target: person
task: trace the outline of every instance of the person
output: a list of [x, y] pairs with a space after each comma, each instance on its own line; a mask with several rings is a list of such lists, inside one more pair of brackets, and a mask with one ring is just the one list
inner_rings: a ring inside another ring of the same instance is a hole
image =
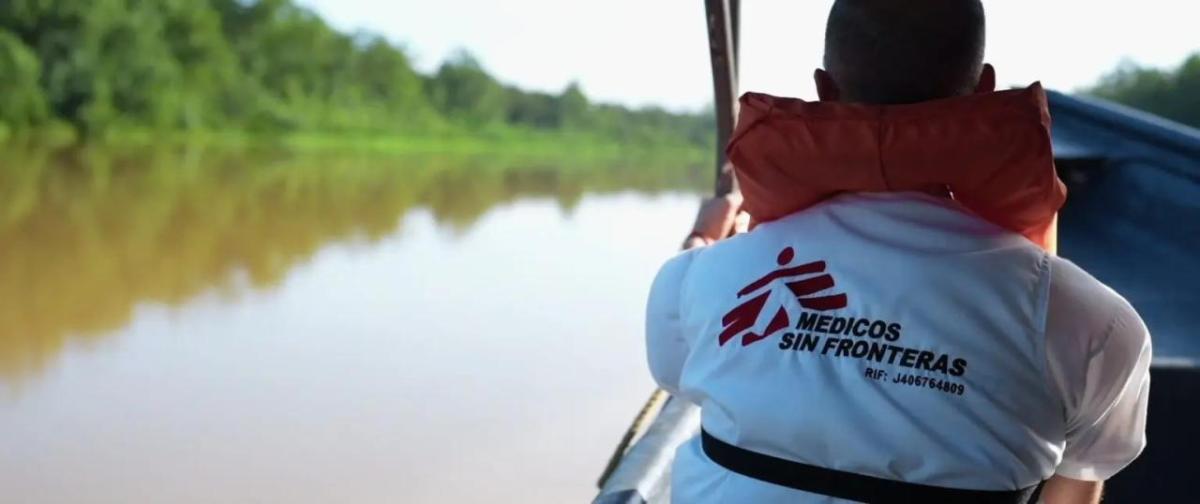
[[[1054, 172], [1046, 97], [1040, 86], [995, 92], [995, 69], [984, 64], [985, 14], [980, 0], [836, 0], [827, 23], [824, 68], [815, 72], [819, 103], [750, 93], [742, 98], [738, 127], [728, 149], [743, 195], [706, 204], [689, 250], [665, 263], [653, 282], [647, 306], [646, 343], [651, 375], [670, 394], [700, 406], [702, 432], [678, 448], [671, 475], [672, 502], [1011, 502], [1098, 503], [1103, 483], [1136, 458], [1144, 447], [1151, 344], [1147, 328], [1127, 301], [1068, 260], [1054, 255], [1055, 214], [1065, 201], [1065, 188]], [[740, 208], [755, 220], [752, 230], [721, 241]]]

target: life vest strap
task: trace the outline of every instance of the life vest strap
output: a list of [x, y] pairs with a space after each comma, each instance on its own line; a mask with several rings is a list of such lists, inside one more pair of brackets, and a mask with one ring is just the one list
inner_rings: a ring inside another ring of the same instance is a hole
[[1044, 483], [1017, 490], [1003, 491], [972, 490], [947, 488], [885, 479], [815, 466], [771, 456], [743, 449], [720, 440], [701, 429], [703, 450], [709, 459], [728, 470], [747, 477], [806, 492], [847, 500], [876, 504], [912, 503], [1017, 504], [1036, 503]]

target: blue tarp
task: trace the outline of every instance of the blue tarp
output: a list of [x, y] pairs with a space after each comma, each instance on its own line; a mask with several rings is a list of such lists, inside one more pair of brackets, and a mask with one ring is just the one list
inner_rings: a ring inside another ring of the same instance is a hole
[[1200, 336], [1195, 328], [1200, 326], [1200, 205], [1200, 131], [1144, 113], [1103, 101], [1051, 92], [1050, 96], [1055, 150], [1061, 177], [1067, 182], [1070, 193], [1060, 218], [1060, 252], [1125, 296], [1143, 316], [1154, 338], [1156, 359], [1200, 361]]

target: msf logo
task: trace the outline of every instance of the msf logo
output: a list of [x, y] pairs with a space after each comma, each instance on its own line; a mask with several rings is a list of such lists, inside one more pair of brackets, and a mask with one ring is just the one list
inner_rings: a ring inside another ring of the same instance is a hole
[[[827, 311], [846, 307], [848, 302], [846, 294], [819, 294], [836, 286], [833, 277], [827, 273], [825, 260], [789, 267], [795, 256], [793, 248], [787, 247], [778, 254], [777, 261], [779, 268], [752, 282], [737, 293], [739, 299], [749, 298], [722, 317], [723, 329], [719, 336], [719, 345], [723, 346], [736, 336], [741, 335], [741, 346], [747, 346], [767, 338], [792, 324], [783, 301], [788, 297], [794, 297], [802, 307], [817, 311]], [[758, 324], [767, 303], [773, 295], [785, 297], [771, 306], [777, 308], [766, 327], [759, 333], [752, 331]]]

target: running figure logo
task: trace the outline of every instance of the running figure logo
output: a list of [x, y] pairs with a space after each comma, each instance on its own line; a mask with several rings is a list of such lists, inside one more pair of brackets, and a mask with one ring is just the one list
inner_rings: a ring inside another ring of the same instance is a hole
[[[826, 261], [817, 261], [793, 267], [787, 267], [793, 261], [795, 253], [792, 247], [786, 247], [777, 256], [778, 268], [746, 286], [738, 292], [738, 298], [752, 297], [725, 314], [722, 320], [724, 329], [719, 336], [719, 345], [724, 346], [729, 340], [742, 333], [742, 347], [767, 338], [792, 324], [785, 306], [780, 304], [766, 328], [760, 334], [750, 331], [757, 324], [765, 306], [773, 293], [781, 291], [788, 296], [794, 296], [802, 307], [817, 311], [827, 311], [846, 307], [848, 302], [846, 294], [815, 295], [835, 286], [834, 278], [826, 272]], [[786, 291], [781, 290], [777, 281], [785, 281]]]

